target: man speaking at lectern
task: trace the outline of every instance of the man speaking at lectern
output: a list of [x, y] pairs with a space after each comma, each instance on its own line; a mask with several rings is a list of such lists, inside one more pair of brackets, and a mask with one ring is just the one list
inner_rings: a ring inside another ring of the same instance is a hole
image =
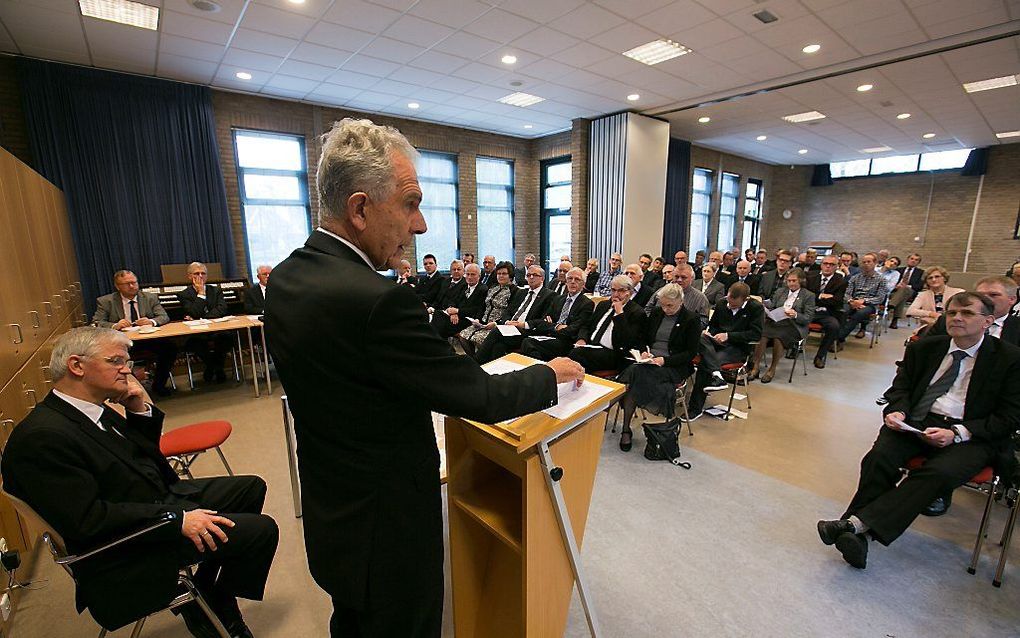
[[557, 401], [556, 383], [583, 379], [583, 369], [565, 358], [504, 375], [490, 376], [468, 357], [460, 356], [430, 328], [424, 307], [409, 287], [399, 286], [375, 271], [397, 267], [414, 238], [428, 229], [419, 207], [422, 197], [414, 166], [417, 152], [397, 130], [363, 120], [343, 119], [323, 137], [317, 177], [321, 224], [302, 246], [273, 270], [274, 293], [266, 301], [266, 337], [295, 419], [306, 550], [313, 579], [332, 597], [334, 609], [329, 628], [333, 637], [440, 637], [443, 600], [443, 528], [438, 455], [430, 411], [492, 423], [547, 408]]

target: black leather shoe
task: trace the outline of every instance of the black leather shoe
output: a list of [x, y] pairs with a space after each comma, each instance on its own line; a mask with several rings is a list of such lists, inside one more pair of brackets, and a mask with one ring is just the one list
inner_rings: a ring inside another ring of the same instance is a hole
[[166, 397], [170, 396], [174, 393], [174, 389], [164, 385], [165, 386], [153, 387], [153, 393], [161, 397]]
[[208, 618], [196, 603], [192, 602], [180, 607], [180, 615], [183, 619], [190, 633], [197, 638], [220, 638], [219, 634], [210, 622]]
[[844, 560], [853, 567], [860, 569], [865, 569], [867, 560], [868, 548], [868, 539], [862, 534], [855, 534], [851, 532], [841, 534], [836, 540], [835, 545], [840, 552]]
[[626, 431], [621, 433], [621, 436], [619, 444], [621, 451], [628, 452], [632, 449], [632, 432]]
[[951, 494], [937, 498], [923, 510], [921, 512], [922, 515], [933, 517], [941, 516], [947, 513], [951, 503]]
[[815, 357], [813, 361], [814, 367], [821, 369], [825, 369], [826, 360], [823, 358]]
[[820, 520], [817, 524], [817, 530], [820, 538], [825, 545], [833, 545], [839, 536], [845, 533], [854, 533], [854, 526], [847, 520]]
[[242, 621], [235, 624], [228, 628], [228, 632], [231, 638], [254, 638], [252, 633], [245, 623]]

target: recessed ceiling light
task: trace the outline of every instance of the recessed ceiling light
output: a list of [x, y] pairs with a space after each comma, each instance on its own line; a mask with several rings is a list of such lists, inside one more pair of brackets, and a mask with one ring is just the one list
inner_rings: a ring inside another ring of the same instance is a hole
[[799, 152], [797, 153], [803, 155], [808, 153], [808, 149], [801, 149], [797, 151]]
[[810, 44], [802, 48], [802, 52], [810, 54], [819, 51], [822, 45], [816, 44]]
[[767, 136], [765, 135], [760, 135], [756, 137], [757, 142], [758, 141], [763, 141], [767, 140]]
[[507, 65], [514, 65], [517, 61], [517, 57], [513, 55], [508, 54], [501, 57], [501, 62]]
[[873, 88], [873, 84], [863, 84], [859, 86], [855, 89], [859, 92], [864, 92], [869, 91]]
[[926, 133], [921, 136], [925, 139], [930, 139], [936, 137], [936, 134], [934, 133]]
[[243, 80], [250, 80], [253, 78], [252, 77], [251, 73], [246, 72], [242, 71], [238, 71], [235, 75], [238, 79]]
[[533, 129], [533, 125], [529, 124], [525, 124], [523, 128], [528, 129]]
[[624, 52], [623, 55], [648, 65], [654, 65], [664, 61], [690, 53], [691, 49], [671, 40], [664, 40], [660, 39], [634, 48]]
[[159, 8], [129, 0], [79, 0], [80, 12], [85, 16], [151, 30], [158, 30]]
[[300, 5], [305, 3], [305, 0], [288, 0], [289, 3], [293, 4]]
[[499, 99], [499, 102], [520, 107], [525, 107], [544, 101], [544, 98], [521, 92], [516, 92]]
[[627, 100], [630, 101], [636, 101], [640, 99], [640, 95], [635, 93], [634, 94], [630, 94], [627, 96]]
[[1018, 85], [1018, 75], [1010, 75], [1006, 76], [962, 84], [966, 92], [970, 93]]
[[703, 116], [698, 119], [699, 124], [700, 123], [707, 123], [711, 121], [711, 118], [707, 116]]
[[896, 116], [896, 118], [902, 120], [907, 119], [911, 117], [911, 113], [901, 113]]
[[420, 104], [416, 102], [409, 102], [406, 106], [410, 109], [416, 109], [420, 108]]
[[1000, 139], [1016, 137], [1020, 137], [1020, 129], [1015, 131], [1010, 131], [1006, 132], [996, 133], [996, 137]]
[[875, 147], [863, 149], [862, 148], [861, 152], [866, 153], [879, 153], [892, 150], [892, 148], [887, 146], [878, 146], [880, 147]]
[[817, 111], [808, 112], [790, 115], [781, 117], [783, 120], [793, 123], [797, 123], [811, 121], [825, 118], [825, 115]]

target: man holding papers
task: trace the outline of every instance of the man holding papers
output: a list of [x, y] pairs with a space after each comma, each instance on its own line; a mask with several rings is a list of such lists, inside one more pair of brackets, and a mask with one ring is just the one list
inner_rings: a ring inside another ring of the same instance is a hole
[[616, 370], [623, 368], [626, 364], [626, 357], [629, 350], [638, 346], [646, 319], [643, 308], [631, 299], [634, 285], [631, 279], [626, 275], [616, 275], [609, 282], [610, 298], [602, 301], [595, 306], [591, 321], [579, 331], [578, 338], [568, 356], [581, 364], [587, 371]]
[[545, 271], [536, 265], [529, 265], [524, 276], [528, 287], [515, 291], [504, 316], [508, 318], [495, 330], [491, 330], [475, 353], [476, 360], [483, 364], [520, 348], [524, 332], [543, 323], [559, 295], [545, 287]]
[[[964, 292], [953, 296], [946, 311], [948, 336], [927, 338], [910, 345], [890, 388], [885, 392], [884, 427], [862, 463], [858, 489], [841, 519], [817, 522], [818, 534], [825, 545], [835, 545], [849, 565], [862, 569], [866, 567], [869, 535], [885, 545], [892, 543], [937, 496], [966, 482], [983, 468], [994, 463], [1000, 454], [1011, 455], [1011, 435], [1020, 424], [1020, 349], [984, 334], [993, 321], [994, 302], [979, 293]], [[928, 459], [899, 484], [900, 470], [909, 459], [919, 455]]]
[[[418, 153], [397, 130], [364, 120], [344, 119], [324, 136], [317, 174], [321, 226], [273, 272], [274, 292], [266, 301], [266, 336], [294, 415], [304, 511], [305, 545], [312, 577], [332, 598], [334, 610], [330, 623], [332, 636], [439, 638], [443, 605], [443, 527], [438, 454], [430, 410], [492, 423], [544, 409], [557, 402], [557, 382], [581, 381], [583, 372], [577, 364], [564, 358], [507, 374], [490, 376], [468, 357], [460, 356], [430, 328], [425, 309], [411, 288], [397, 285], [375, 271], [398, 267], [405, 248], [428, 229], [420, 208], [422, 193], [413, 165]], [[396, 396], [392, 385], [395, 377], [403, 380]]]

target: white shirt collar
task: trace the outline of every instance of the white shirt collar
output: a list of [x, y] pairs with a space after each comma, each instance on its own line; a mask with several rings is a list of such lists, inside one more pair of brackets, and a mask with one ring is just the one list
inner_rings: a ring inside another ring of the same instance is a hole
[[95, 424], [100, 426], [100, 419], [104, 411], [104, 407], [66, 394], [53, 388], [52, 393], [81, 412]]
[[373, 270], [377, 270], [365, 252], [346, 239], [321, 227], [319, 227], [315, 230], [334, 238], [351, 249], [362, 258], [365, 263]]
[[976, 354], [983, 342], [984, 336], [983, 334], [975, 345], [967, 349], [962, 349], [956, 345], [955, 341], [952, 341], [949, 349], [947, 355], [951, 354], [955, 351], [959, 351], [961, 350], [967, 353], [970, 358], [976, 357]]

